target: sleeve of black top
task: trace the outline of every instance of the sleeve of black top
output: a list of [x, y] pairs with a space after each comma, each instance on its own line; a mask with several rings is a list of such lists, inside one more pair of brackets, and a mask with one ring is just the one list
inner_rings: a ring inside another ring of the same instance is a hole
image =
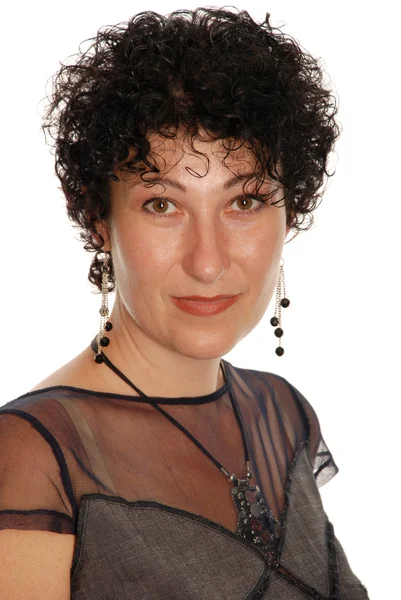
[[4, 413], [0, 411], [0, 529], [37, 530], [45, 530], [60, 533], [74, 533], [74, 525], [73, 512], [62, 481], [61, 472], [63, 454], [53, 435], [33, 416], [23, 411], [15, 411], [19, 414]]
[[300, 406], [309, 424], [310, 438], [310, 455], [316, 482], [319, 488], [323, 486], [327, 483], [338, 473], [339, 469], [335, 462], [332, 454], [326, 443], [322, 434], [319, 420], [315, 410], [311, 404], [300, 391], [287, 381], [287, 383]]

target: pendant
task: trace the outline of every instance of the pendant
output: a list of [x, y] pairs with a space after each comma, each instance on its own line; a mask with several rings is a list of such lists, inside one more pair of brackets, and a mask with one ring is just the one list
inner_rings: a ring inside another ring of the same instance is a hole
[[261, 495], [260, 487], [251, 485], [248, 479], [237, 479], [236, 477], [231, 493], [238, 514], [237, 533], [242, 537], [254, 543], [262, 552], [270, 557], [275, 549], [281, 532], [281, 527]]

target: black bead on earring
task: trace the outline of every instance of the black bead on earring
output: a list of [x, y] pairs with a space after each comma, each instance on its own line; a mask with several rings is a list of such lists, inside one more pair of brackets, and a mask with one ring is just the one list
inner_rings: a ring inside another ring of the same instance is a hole
[[[284, 354], [284, 350], [281, 345], [281, 339], [284, 332], [281, 326], [282, 325], [281, 312], [281, 308], [287, 308], [290, 304], [289, 299], [285, 297], [285, 290], [284, 271], [283, 267], [284, 261], [280, 266], [280, 273], [276, 291], [276, 301], [275, 314], [270, 320], [271, 325], [276, 328], [274, 332], [275, 336], [279, 338], [279, 346], [275, 349], [275, 353], [279, 356], [282, 356]], [[284, 298], [281, 298], [283, 293]]]
[[104, 335], [107, 332], [111, 331], [113, 327], [111, 322], [108, 319], [109, 310], [108, 309], [108, 277], [110, 269], [108, 262], [109, 258], [107, 252], [105, 252], [105, 258], [101, 269], [102, 273], [102, 304], [99, 310], [101, 316], [100, 323], [100, 331], [97, 336], [98, 352], [94, 357], [95, 363], [100, 364], [104, 362], [104, 357], [101, 351], [101, 347], [106, 347], [110, 344], [110, 339]]

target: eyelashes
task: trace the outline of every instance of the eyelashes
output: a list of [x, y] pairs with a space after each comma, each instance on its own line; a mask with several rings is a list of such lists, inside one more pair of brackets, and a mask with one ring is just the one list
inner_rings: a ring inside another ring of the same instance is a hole
[[[231, 205], [240, 200], [246, 199], [249, 200], [249, 199], [257, 201], [259, 205], [255, 208], [248, 209], [242, 210], [234, 211], [232, 212], [237, 213], [241, 216], [245, 216], [252, 215], [258, 212], [264, 208], [268, 204], [268, 200], [260, 196], [256, 195], [242, 195], [233, 199]], [[142, 204], [141, 209], [153, 217], [158, 218], [168, 218], [172, 217], [177, 213], [158, 213], [150, 211], [147, 206], [152, 204], [158, 201], [165, 204], [170, 203], [175, 206], [174, 202], [166, 197], [153, 197]]]

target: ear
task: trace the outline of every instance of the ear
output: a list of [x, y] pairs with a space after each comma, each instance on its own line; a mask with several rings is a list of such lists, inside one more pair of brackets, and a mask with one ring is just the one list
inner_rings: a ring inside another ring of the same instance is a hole
[[[100, 233], [104, 240], [103, 249], [105, 251], [110, 251], [111, 249], [111, 243], [110, 234], [108, 226], [106, 222], [102, 220], [99, 220], [95, 222], [95, 228], [98, 233]], [[97, 242], [101, 241], [99, 237], [94, 234], [92, 236], [96, 238]]]

